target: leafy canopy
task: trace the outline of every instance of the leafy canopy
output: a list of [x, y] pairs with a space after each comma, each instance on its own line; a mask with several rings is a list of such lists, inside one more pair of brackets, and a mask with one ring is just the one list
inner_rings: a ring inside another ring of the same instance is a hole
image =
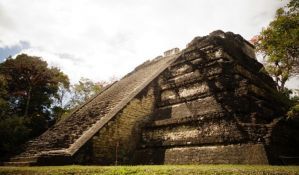
[[39, 57], [29, 56], [25, 54], [20, 54], [15, 59], [9, 58], [4, 62], [0, 64], [0, 105], [8, 106], [6, 110], [2, 110], [3, 114], [2, 117], [8, 117], [14, 115], [30, 118], [30, 124], [33, 129], [34, 135], [38, 135], [47, 128], [48, 121], [54, 118], [51, 112], [53, 100], [59, 97], [58, 91], [61, 86], [68, 88], [69, 86], [69, 80], [67, 76], [61, 72], [58, 68], [52, 67], [49, 68], [47, 62], [42, 60]]
[[256, 45], [258, 51], [263, 54], [266, 62], [266, 68], [269, 73], [273, 76], [276, 82], [279, 91], [284, 91], [286, 82], [289, 78], [293, 76], [298, 75], [299, 71], [299, 57], [298, 59], [299, 51], [299, 0], [292, 0], [286, 7], [278, 9], [276, 13], [275, 19], [271, 22], [267, 28], [263, 29], [261, 33], [258, 38]]
[[93, 96], [94, 95], [101, 91], [101, 90], [104, 86], [104, 84], [99, 82], [100, 83], [96, 83], [91, 80], [87, 78], [81, 78], [78, 83], [75, 84], [71, 86], [71, 98], [69, 103], [69, 107], [72, 108], [73, 108], [83, 103]]

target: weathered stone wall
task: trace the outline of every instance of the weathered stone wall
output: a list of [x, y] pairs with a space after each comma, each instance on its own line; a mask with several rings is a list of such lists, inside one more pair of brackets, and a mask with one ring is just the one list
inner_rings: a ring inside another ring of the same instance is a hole
[[161, 107], [156, 110], [154, 116], [155, 120], [160, 120], [170, 118], [181, 118], [186, 117], [197, 116], [206, 114], [211, 113], [215, 113], [219, 111], [222, 111], [222, 108], [220, 104], [218, 104], [218, 103], [214, 97], [208, 96], [210, 97], [205, 97], [192, 101], [188, 101], [184, 103], [181, 103], [173, 105]]
[[[141, 143], [138, 151], [135, 155], [137, 163], [192, 163], [247, 163], [268, 164], [267, 155], [263, 145], [267, 143], [271, 134], [271, 127], [281, 110], [272, 107], [280, 103], [272, 93], [275, 91], [273, 81], [261, 70], [264, 66], [257, 62], [253, 53], [253, 48], [246, 42], [239, 38], [238, 41], [231, 41], [235, 39], [222, 39], [230, 36], [226, 34], [222, 36], [211, 36], [208, 38], [199, 38], [194, 40], [186, 49], [182, 51], [181, 57], [159, 76], [158, 82], [160, 89], [157, 99], [157, 108], [153, 114], [154, 121], [143, 130]], [[257, 155], [251, 156], [253, 150]], [[141, 161], [140, 153], [143, 156]], [[227, 47], [229, 43], [231, 47]]]
[[93, 137], [91, 141], [92, 147], [92, 162], [98, 164], [113, 164], [117, 161], [119, 165], [123, 163], [129, 164], [128, 163], [132, 162], [132, 156], [139, 142], [141, 133], [141, 127], [147, 122], [151, 119], [151, 115], [153, 111], [155, 103], [155, 87], [154, 82], [145, 89], [135, 98], [120, 112], [116, 115], [114, 119], [105, 126]]
[[240, 143], [247, 139], [242, 133], [235, 124], [234, 121], [224, 120], [225, 116], [217, 116], [219, 117], [211, 116], [207, 116], [216, 118], [205, 119], [184, 123], [176, 123], [176, 125], [171, 124], [163, 125], [158, 127], [148, 128], [143, 134], [143, 144], [146, 146], [153, 146], [155, 147], [162, 146], [191, 145], [197, 145], [210, 144], [208, 145], [217, 144], [236, 143]]
[[141, 161], [138, 163], [142, 164], [202, 164], [269, 164], [267, 157], [264, 146], [263, 144], [237, 144], [235, 145], [224, 145], [202, 146], [180, 147], [168, 148], [146, 149], [139, 150], [138, 154], [135, 156], [142, 156], [136, 158]]
[[[121, 164], [185, 164], [208, 163], [218, 164], [222, 163], [241, 164], [258, 164], [279, 163], [280, 155], [290, 152], [287, 145], [291, 145], [289, 130], [283, 125], [278, 125], [283, 109], [283, 105], [277, 97], [274, 82], [263, 70], [263, 65], [256, 61], [253, 47], [239, 35], [217, 31], [208, 36], [195, 38], [173, 63], [157, 77], [151, 85], [135, 98], [103, 128], [93, 138], [90, 142], [90, 149], [92, 157], [92, 162], [103, 164], [113, 164], [117, 161]], [[282, 134], [277, 131], [282, 131], [287, 134]]]

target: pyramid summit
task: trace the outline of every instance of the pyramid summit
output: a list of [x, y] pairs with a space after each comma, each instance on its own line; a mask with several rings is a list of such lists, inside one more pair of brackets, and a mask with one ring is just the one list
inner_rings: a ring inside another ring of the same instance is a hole
[[140, 65], [120, 80], [106, 87], [102, 91], [72, 112], [67, 119], [55, 125], [40, 136], [26, 143], [21, 153], [11, 158], [5, 165], [47, 165], [70, 164], [99, 164], [103, 165], [122, 164], [196, 164], [200, 163], [263, 164], [281, 164], [286, 158], [297, 154], [298, 150], [292, 147], [293, 138], [291, 133], [294, 131], [283, 121], [284, 104], [277, 96], [275, 84], [271, 77], [263, 71], [264, 66], [256, 60], [253, 46], [239, 35], [229, 32], [215, 31], [207, 36], [195, 38], [181, 51], [177, 48], [166, 51], [164, 55]]

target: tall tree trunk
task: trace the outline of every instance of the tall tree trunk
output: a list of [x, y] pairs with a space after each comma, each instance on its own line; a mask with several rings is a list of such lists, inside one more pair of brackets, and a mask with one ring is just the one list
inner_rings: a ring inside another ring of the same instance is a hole
[[29, 86], [29, 90], [28, 91], [26, 104], [25, 111], [24, 115], [27, 116], [28, 114], [31, 97], [31, 94], [32, 88], [33, 87]]
[[277, 90], [280, 91], [281, 90], [280, 87], [279, 82], [279, 78], [276, 74], [274, 77], [276, 85]]
[[285, 83], [287, 82], [282, 80], [281, 83], [280, 87], [280, 91], [283, 92], [285, 88]]

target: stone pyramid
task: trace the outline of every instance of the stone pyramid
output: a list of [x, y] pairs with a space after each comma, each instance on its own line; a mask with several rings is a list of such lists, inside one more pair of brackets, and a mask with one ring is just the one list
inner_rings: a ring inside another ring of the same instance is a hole
[[46, 165], [69, 164], [158, 164], [223, 163], [252, 164], [280, 164], [283, 156], [288, 156], [297, 153], [295, 148], [291, 147], [292, 137], [282, 118], [284, 104], [277, 97], [274, 80], [265, 73], [263, 66], [256, 60], [253, 46], [239, 35], [228, 32], [216, 31], [205, 37], [197, 37], [190, 42], [184, 50], [172, 49], [151, 61], [147, 61], [118, 81], [107, 87], [101, 92], [73, 111], [67, 119], [57, 124], [40, 136], [24, 145], [24, 151], [9, 160], [5, 165]]

